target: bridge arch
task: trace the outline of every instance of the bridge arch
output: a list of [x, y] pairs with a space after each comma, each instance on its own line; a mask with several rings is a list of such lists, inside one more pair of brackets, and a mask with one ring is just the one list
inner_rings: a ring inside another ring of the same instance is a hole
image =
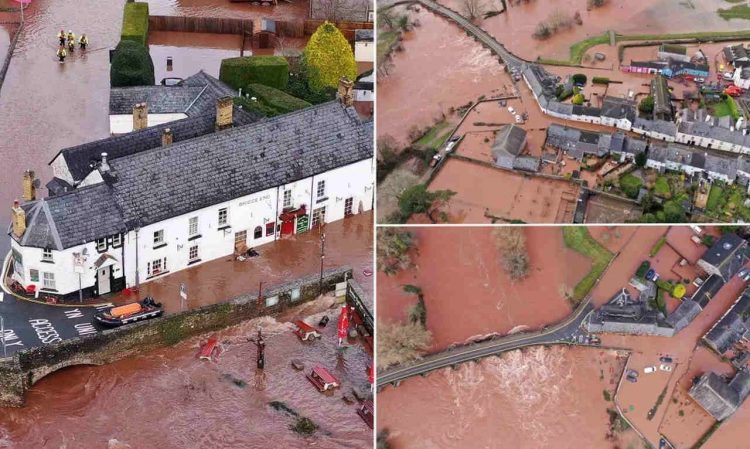
[[66, 368], [79, 365], [100, 366], [104, 364], [104, 362], [90, 357], [86, 357], [82, 358], [74, 358], [60, 362], [56, 364], [41, 367], [30, 370], [27, 374], [27, 385], [29, 386], [33, 385], [43, 378], [53, 373]]

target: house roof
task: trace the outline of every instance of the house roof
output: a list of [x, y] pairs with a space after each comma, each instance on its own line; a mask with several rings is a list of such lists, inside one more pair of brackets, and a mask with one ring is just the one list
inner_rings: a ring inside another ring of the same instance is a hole
[[66, 248], [214, 205], [360, 161], [372, 158], [373, 122], [363, 122], [352, 107], [345, 108], [339, 102], [329, 102], [258, 122], [148, 150], [112, 160], [104, 183], [82, 188], [30, 204], [44, 204], [49, 212], [39, 222], [27, 214], [27, 229], [20, 243], [41, 247]]
[[699, 304], [701, 308], [705, 308], [711, 300], [725, 284], [724, 280], [720, 275], [711, 274], [692, 296], [692, 300]]
[[738, 392], [727, 384], [720, 376], [713, 372], [710, 372], [703, 375], [697, 383], [690, 389], [689, 394], [707, 411], [718, 420], [722, 420], [734, 413], [740, 401]]
[[369, 41], [370, 42], [374, 41], [374, 34], [372, 29], [359, 29], [355, 30], [355, 42]]
[[[170, 129], [175, 143], [215, 132], [216, 108], [206, 112], [206, 113], [124, 134], [63, 149], [53, 159], [50, 163], [60, 156], [64, 157], [70, 172], [74, 180], [81, 181], [96, 167], [101, 160], [101, 154], [107, 152], [109, 160], [112, 160], [161, 146], [161, 138], [165, 129]], [[261, 117], [256, 114], [234, 107], [233, 112], [233, 126], [242, 126], [258, 121]]]
[[515, 125], [514, 123], [510, 125], [506, 125], [497, 133], [492, 149], [493, 155], [497, 156], [500, 152], [510, 154], [517, 157], [523, 150], [526, 144], [527, 134], [526, 130]]
[[725, 314], [709, 331], [704, 337], [707, 343], [713, 347], [718, 352], [722, 354], [731, 348], [743, 338], [750, 328], [750, 289], [746, 289]]
[[725, 281], [738, 272], [748, 261], [748, 257], [745, 250], [747, 247], [747, 242], [736, 234], [731, 232], [725, 234], [710, 247], [702, 257], [702, 261], [718, 269], [721, 273]]
[[237, 93], [225, 84], [202, 71], [184, 80], [182, 84], [177, 86], [138, 86], [114, 88], [110, 89], [110, 115], [131, 114], [134, 106], [139, 103], [145, 102], [148, 106], [148, 112], [156, 114], [183, 113], [189, 116], [204, 113], [214, 107], [217, 99], [226, 96], [233, 96]]
[[680, 304], [672, 313], [667, 316], [666, 323], [675, 329], [675, 334], [689, 325], [692, 320], [703, 310], [699, 303], [691, 299], [685, 299]]
[[601, 116], [617, 119], [627, 119], [631, 121], [631, 124], [635, 119], [635, 103], [630, 100], [608, 96], [604, 98], [601, 110]]

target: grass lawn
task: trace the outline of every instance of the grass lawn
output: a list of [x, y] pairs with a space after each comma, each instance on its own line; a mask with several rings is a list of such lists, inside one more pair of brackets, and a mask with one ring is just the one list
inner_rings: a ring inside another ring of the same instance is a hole
[[739, 4], [727, 9], [721, 8], [717, 11], [720, 17], [726, 20], [735, 19], [750, 19], [750, 5], [744, 4]]
[[712, 212], [717, 212], [723, 195], [723, 189], [716, 184], [713, 184], [709, 193], [709, 197], [707, 201], [706, 210]]
[[586, 227], [581, 226], [563, 227], [563, 235], [566, 246], [590, 258], [592, 263], [591, 271], [574, 287], [572, 300], [576, 305], [583, 300], [593, 287], [613, 257], [613, 254], [603, 247], [594, 239], [590, 235]]
[[436, 150], [440, 148], [447, 138], [450, 133], [450, 129], [446, 130], [450, 125], [449, 123], [443, 121], [436, 124], [431, 128], [427, 132], [425, 135], [416, 141], [417, 144], [422, 145], [428, 148]]
[[666, 242], [666, 236], [663, 236], [658, 240], [652, 248], [650, 252], [650, 256], [654, 256], [657, 255], [660, 250]]
[[626, 173], [620, 177], [619, 181], [620, 187], [627, 196], [634, 199], [638, 197], [639, 191], [643, 184], [642, 180], [636, 176], [631, 173]]
[[398, 39], [399, 33], [395, 31], [382, 31], [378, 33], [377, 40], [377, 57], [379, 62], [385, 59], [385, 56], [388, 50]]
[[671, 191], [668, 179], [665, 176], [661, 175], [657, 177], [655, 182], [654, 189], [655, 194], [661, 197], [665, 198], [669, 198], [671, 195]]

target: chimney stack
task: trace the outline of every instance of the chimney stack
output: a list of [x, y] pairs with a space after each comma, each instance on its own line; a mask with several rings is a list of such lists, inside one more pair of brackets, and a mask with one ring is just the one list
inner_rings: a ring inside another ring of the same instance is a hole
[[339, 80], [338, 85], [338, 98], [341, 103], [345, 106], [352, 106], [354, 101], [353, 94], [353, 89], [354, 83], [347, 78], [346, 76], [342, 76]]
[[101, 158], [100, 171], [103, 173], [107, 173], [110, 169], [110, 167], [107, 160], [108, 155], [106, 152], [102, 152], [104, 153], [101, 153]]
[[23, 177], [23, 201], [31, 201], [35, 200], [35, 188], [34, 184], [35, 178], [35, 173], [31, 170], [25, 170]]
[[166, 146], [172, 144], [173, 142], [173, 134], [170, 128], [165, 128], [163, 131], [161, 140], [162, 146]]
[[13, 205], [12, 212], [12, 232], [14, 236], [18, 238], [22, 237], [26, 229], [26, 216], [25, 211], [21, 208], [18, 200], [15, 200]]
[[233, 124], [233, 102], [232, 97], [228, 96], [218, 98], [216, 106], [216, 130], [221, 130], [231, 128]]
[[133, 108], [133, 130], [135, 131], [147, 128], [148, 126], [148, 110], [147, 103], [137, 103]]

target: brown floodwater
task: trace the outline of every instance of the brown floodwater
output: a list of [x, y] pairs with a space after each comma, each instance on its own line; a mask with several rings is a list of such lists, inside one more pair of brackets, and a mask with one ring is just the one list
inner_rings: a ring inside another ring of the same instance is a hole
[[[343, 394], [351, 395], [352, 387], [368, 392], [367, 368], [371, 357], [353, 339], [343, 351], [337, 348], [336, 325], [322, 329], [323, 338], [311, 344], [300, 342], [292, 332], [292, 324], [267, 317], [253, 320], [218, 333], [219, 340], [225, 342], [224, 351], [214, 362], [202, 361], [195, 358], [200, 344], [208, 335], [192, 338], [175, 346], [99, 367], [71, 367], [42, 379], [27, 394], [25, 408], [4, 410], [0, 418], [0, 447], [18, 449], [35, 448], [69, 448], [104, 449], [112, 438], [136, 448], [208, 448], [239, 449], [273, 447], [296, 448], [318, 447], [331, 448], [371, 448], [372, 432], [356, 413], [357, 405], [344, 402]], [[317, 364], [325, 366], [341, 380], [342, 387], [331, 396], [320, 394], [302, 373], [292, 368], [289, 361], [294, 358], [300, 359], [308, 369]], [[293, 418], [270, 407], [270, 401], [281, 401], [300, 414], [313, 420], [320, 428], [312, 437], [300, 437], [288, 427], [295, 423]], [[266, 368], [261, 373], [255, 369], [256, 346], [245, 339], [255, 335], [258, 328], [262, 328], [266, 346]], [[334, 322], [337, 313], [334, 309], [326, 311]], [[309, 323], [317, 322], [321, 314], [310, 316]]]
[[261, 18], [268, 18], [290, 20], [307, 18], [309, 6], [309, 0], [279, 0], [276, 6], [264, 6], [247, 2], [237, 2], [209, 0], [148, 0], [150, 15], [162, 15], [204, 17], [243, 18], [254, 18], [258, 24]]
[[558, 347], [535, 347], [484, 359], [477, 363], [464, 363], [456, 369], [443, 369], [423, 378], [417, 377], [404, 381], [398, 388], [388, 387], [378, 394], [378, 428], [390, 429], [394, 449], [472, 448], [483, 449], [503, 447], [525, 449], [554, 447], [561, 449], [608, 449], [623, 447], [636, 439], [627, 431], [616, 441], [607, 440], [608, 424], [607, 408], [612, 404], [605, 400], [603, 390], [614, 392], [624, 361], [615, 351], [574, 347]]
[[[509, 8], [506, 13], [480, 21], [479, 25], [493, 35], [511, 51], [528, 60], [533, 60], [539, 57], [565, 59], [569, 58], [569, 48], [575, 42], [613, 30], [622, 34], [634, 34], [677, 33], [691, 31], [717, 31], [747, 29], [750, 22], [743, 20], [724, 21], [715, 11], [719, 8], [725, 8], [733, 6], [725, 0], [610, 0], [606, 6], [587, 11], [587, 0], [532, 0]], [[557, 33], [547, 40], [532, 39], [536, 26], [557, 11], [568, 16], [580, 11], [583, 24]], [[461, 0], [440, 0], [446, 5], [461, 12]]]
[[421, 25], [411, 32], [405, 34], [403, 42], [404, 51], [394, 53], [387, 75], [380, 74], [378, 78], [378, 104], [377, 113], [378, 133], [380, 137], [389, 135], [405, 146], [410, 141], [408, 137], [411, 127], [425, 128], [440, 120], [443, 114], [449, 115], [449, 108], [456, 108], [483, 95], [489, 96], [499, 93], [504, 84], [510, 84], [510, 80], [503, 72], [503, 68], [489, 52], [453, 24], [424, 10], [418, 13], [410, 13], [413, 20], [418, 20]]
[[[524, 229], [530, 265], [528, 276], [518, 281], [511, 280], [501, 265], [501, 253], [495, 245], [491, 228], [412, 228], [417, 243], [413, 258], [415, 267], [390, 277], [378, 271], [378, 319], [388, 322], [404, 322], [409, 307], [415, 302], [415, 296], [405, 294], [402, 289], [403, 284], [414, 284], [423, 289], [427, 311], [427, 326], [433, 335], [432, 352], [470, 339], [496, 333], [501, 335], [516, 331], [536, 329], [563, 319], [571, 313], [571, 305], [562, 295], [583, 277], [590, 267], [590, 262], [584, 256], [565, 247], [560, 228], [531, 227]], [[569, 261], [562, 265], [561, 260]]]

